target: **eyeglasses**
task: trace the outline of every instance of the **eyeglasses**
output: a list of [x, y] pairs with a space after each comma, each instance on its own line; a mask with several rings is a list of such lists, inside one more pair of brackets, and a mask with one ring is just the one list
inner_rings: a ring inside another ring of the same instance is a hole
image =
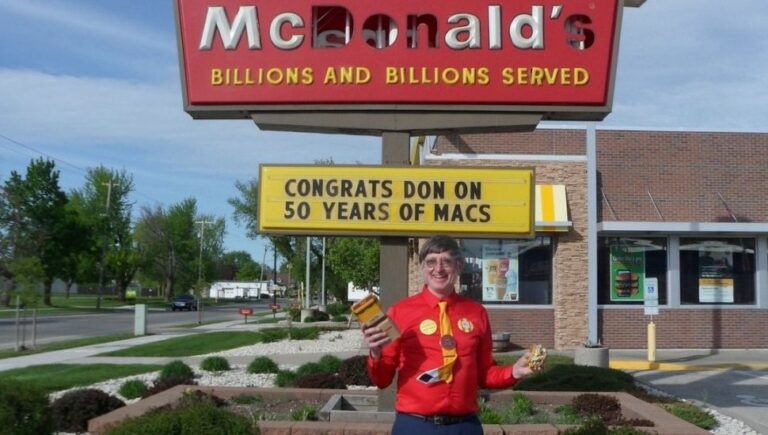
[[455, 268], [456, 264], [456, 260], [452, 258], [439, 258], [441, 259], [434, 258], [430, 258], [423, 261], [427, 268], [431, 269], [435, 269], [439, 263], [443, 269], [451, 269]]

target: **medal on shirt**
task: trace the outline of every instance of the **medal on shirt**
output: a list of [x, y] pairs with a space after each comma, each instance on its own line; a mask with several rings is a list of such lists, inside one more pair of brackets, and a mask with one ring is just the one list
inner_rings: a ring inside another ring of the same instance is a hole
[[421, 322], [419, 326], [420, 332], [424, 334], [425, 335], [430, 335], [434, 334], [437, 330], [437, 326], [436, 322], [430, 319], [426, 319]]
[[456, 346], [456, 342], [453, 336], [449, 335], [445, 335], [441, 337], [440, 342], [442, 348], [447, 350], [451, 350], [455, 348]]
[[458, 328], [463, 332], [468, 333], [472, 331], [474, 327], [472, 322], [469, 319], [465, 318], [461, 318], [457, 323]]

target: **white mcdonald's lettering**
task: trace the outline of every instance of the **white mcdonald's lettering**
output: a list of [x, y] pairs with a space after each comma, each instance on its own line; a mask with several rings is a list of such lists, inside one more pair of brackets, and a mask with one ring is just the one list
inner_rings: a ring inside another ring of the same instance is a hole
[[[235, 50], [245, 32], [248, 50], [262, 50], [259, 15], [256, 6], [240, 6], [234, 18], [230, 21], [223, 6], [208, 6], [198, 50], [212, 50], [215, 34], [219, 33], [224, 50]], [[352, 35], [352, 15], [346, 8], [339, 6], [314, 6], [312, 10], [312, 48], [341, 48], [348, 44]], [[533, 5], [530, 14], [521, 13], [511, 19], [508, 29], [509, 40], [515, 48], [540, 50], [544, 49], [544, 6]], [[445, 23], [453, 26], [445, 30], [443, 39], [447, 47], [457, 50], [482, 48], [481, 30], [482, 18], [469, 13], [456, 13], [445, 18]], [[271, 19], [269, 27], [269, 38], [274, 47], [284, 50], [294, 49], [302, 45], [305, 39], [305, 25], [304, 19], [298, 14], [293, 12], [282, 12]], [[363, 23], [362, 37], [365, 42], [376, 48], [383, 48], [396, 44], [398, 36], [396, 21], [387, 15], [375, 14], [359, 22]], [[419, 48], [418, 37], [421, 28], [426, 28], [427, 37], [424, 46], [437, 47], [438, 21], [433, 14], [411, 14], [406, 17], [407, 28], [405, 42], [407, 48]], [[503, 44], [502, 29], [502, 11], [500, 5], [488, 5], [487, 10], [488, 29], [487, 49], [500, 50]], [[325, 17], [329, 9], [345, 19], [330, 23]]]

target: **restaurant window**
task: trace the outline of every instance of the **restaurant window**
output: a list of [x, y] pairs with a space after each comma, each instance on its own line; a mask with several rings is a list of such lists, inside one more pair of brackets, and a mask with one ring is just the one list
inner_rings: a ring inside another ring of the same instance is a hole
[[649, 278], [656, 278], [658, 286], [658, 301], [660, 305], [667, 304], [667, 238], [627, 237], [600, 237], [598, 249], [598, 304], [644, 304], [645, 281]]
[[755, 240], [747, 238], [680, 238], [681, 304], [755, 304]]
[[507, 305], [540, 304], [547, 305], [552, 303], [552, 250], [550, 237], [538, 237], [531, 240], [465, 239], [460, 241], [465, 261], [465, 266], [460, 278], [459, 292], [464, 295], [487, 305]]

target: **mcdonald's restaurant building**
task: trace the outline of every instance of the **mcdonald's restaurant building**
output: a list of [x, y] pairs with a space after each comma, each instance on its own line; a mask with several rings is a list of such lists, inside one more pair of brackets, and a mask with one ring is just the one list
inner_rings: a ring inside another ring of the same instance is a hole
[[[652, 318], [657, 327], [657, 348], [768, 348], [768, 134], [665, 131], [597, 130], [595, 136], [597, 179], [597, 309], [598, 338], [603, 345], [613, 348], [645, 348], [647, 317], [644, 310], [645, 283], [653, 282], [658, 288], [658, 314]], [[494, 332], [509, 332], [513, 344], [524, 348], [534, 341], [559, 350], [582, 346], [588, 336], [588, 210], [587, 131], [580, 129], [541, 129], [528, 133], [437, 136], [423, 157], [424, 166], [531, 167], [535, 169], [536, 195], [536, 230], [535, 239], [460, 239], [466, 263], [458, 287], [460, 292], [483, 303], [488, 310]], [[411, 292], [417, 291], [422, 280], [416, 258], [417, 246], [412, 246], [409, 276]]]

